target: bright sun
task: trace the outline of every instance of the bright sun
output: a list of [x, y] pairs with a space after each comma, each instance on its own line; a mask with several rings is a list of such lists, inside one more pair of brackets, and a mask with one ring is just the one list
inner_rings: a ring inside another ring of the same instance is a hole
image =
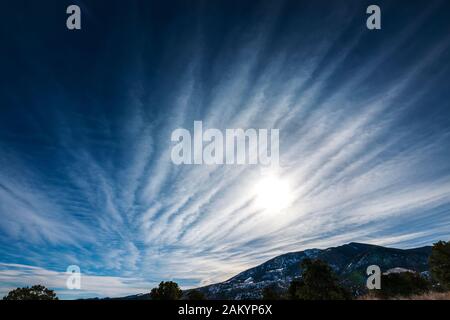
[[254, 191], [256, 204], [259, 208], [276, 212], [286, 208], [291, 204], [292, 196], [291, 188], [288, 181], [279, 177], [275, 174], [265, 174], [261, 179], [261, 180], [256, 183]]

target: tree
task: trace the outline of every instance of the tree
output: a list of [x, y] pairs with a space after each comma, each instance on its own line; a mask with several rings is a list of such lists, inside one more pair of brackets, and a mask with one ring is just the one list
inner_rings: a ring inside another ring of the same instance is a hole
[[288, 298], [292, 300], [300, 299], [299, 298], [297, 293], [300, 287], [301, 283], [302, 282], [298, 279], [294, 279], [290, 284], [289, 288], [288, 289]]
[[156, 300], [177, 300], [181, 298], [182, 296], [182, 291], [179, 287], [177, 283], [170, 281], [166, 282], [162, 281], [159, 285], [158, 288], [153, 288], [150, 293], [151, 299]]
[[3, 300], [59, 300], [53, 290], [48, 289], [44, 286], [40, 285], [35, 285], [31, 287], [32, 288], [28, 287], [18, 288], [11, 291], [5, 296], [4, 295]]
[[267, 287], [265, 287], [262, 292], [262, 299], [265, 300], [279, 300], [280, 298], [280, 296], [278, 292], [273, 287], [269, 286]]
[[293, 281], [292, 282], [289, 288], [288, 293], [291, 299], [310, 300], [343, 300], [350, 299], [350, 294], [344, 287], [339, 284], [337, 277], [327, 263], [319, 260], [304, 259], [300, 265], [303, 270], [301, 278]]
[[429, 258], [429, 263], [430, 273], [433, 279], [438, 282], [441, 287], [446, 290], [450, 290], [450, 241], [447, 242], [443, 241], [439, 241], [433, 245], [430, 257]]
[[206, 300], [205, 296], [201, 291], [194, 289], [192, 290], [190, 290], [187, 294], [187, 299], [190, 300]]
[[388, 298], [401, 296], [406, 297], [412, 295], [417, 295], [422, 294], [430, 290], [430, 283], [426, 279], [422, 277], [416, 272], [406, 272], [383, 274], [381, 277], [381, 289], [376, 291], [376, 295], [384, 299]]

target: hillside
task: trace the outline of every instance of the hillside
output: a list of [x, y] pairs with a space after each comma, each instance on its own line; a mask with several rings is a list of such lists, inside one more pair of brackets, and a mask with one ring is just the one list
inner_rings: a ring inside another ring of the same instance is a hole
[[377, 264], [383, 272], [393, 268], [402, 268], [422, 272], [428, 271], [428, 260], [431, 250], [430, 246], [405, 250], [359, 243], [350, 243], [341, 246], [324, 249], [311, 249], [303, 251], [288, 253], [278, 256], [260, 265], [242, 272], [226, 281], [198, 288], [209, 299], [257, 299], [261, 297], [263, 288], [270, 286], [282, 291], [286, 290], [293, 279], [301, 275], [300, 262], [306, 258], [321, 259], [329, 264], [340, 278], [343, 284], [349, 288], [356, 294], [364, 294], [366, 277], [365, 272], [368, 265]]

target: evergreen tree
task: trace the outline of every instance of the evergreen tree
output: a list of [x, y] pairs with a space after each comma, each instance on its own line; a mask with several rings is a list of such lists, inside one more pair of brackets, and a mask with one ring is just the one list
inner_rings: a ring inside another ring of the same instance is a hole
[[310, 300], [341, 300], [350, 299], [351, 295], [344, 287], [339, 284], [337, 277], [328, 264], [320, 260], [303, 259], [301, 266], [303, 270], [301, 278], [293, 281], [290, 286], [288, 293], [291, 299]]
[[179, 287], [177, 283], [170, 281], [166, 282], [162, 281], [159, 285], [158, 288], [153, 288], [150, 293], [150, 296], [152, 300], [177, 300], [181, 298], [182, 296], [182, 291]]
[[445, 290], [450, 290], [450, 242], [439, 241], [433, 245], [431, 254], [429, 258], [429, 266], [431, 275], [434, 280], [438, 282], [441, 287]]
[[59, 300], [53, 290], [48, 289], [44, 286], [40, 285], [35, 285], [31, 287], [32, 288], [28, 287], [18, 288], [11, 291], [2, 299], [4, 300]]

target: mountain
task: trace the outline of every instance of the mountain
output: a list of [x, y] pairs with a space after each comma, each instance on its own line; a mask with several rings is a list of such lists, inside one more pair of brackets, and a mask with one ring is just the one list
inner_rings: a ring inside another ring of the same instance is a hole
[[366, 268], [370, 265], [378, 265], [384, 273], [392, 269], [401, 270], [405, 269], [423, 273], [428, 271], [428, 258], [431, 252], [431, 246], [405, 250], [352, 242], [341, 246], [324, 249], [311, 249], [303, 251], [287, 253], [276, 257], [260, 265], [242, 272], [226, 281], [198, 288], [208, 299], [261, 299], [263, 289], [270, 286], [279, 291], [286, 291], [291, 281], [301, 275], [300, 263], [304, 258], [319, 259], [327, 262], [338, 276], [341, 282], [356, 294], [365, 292]]

